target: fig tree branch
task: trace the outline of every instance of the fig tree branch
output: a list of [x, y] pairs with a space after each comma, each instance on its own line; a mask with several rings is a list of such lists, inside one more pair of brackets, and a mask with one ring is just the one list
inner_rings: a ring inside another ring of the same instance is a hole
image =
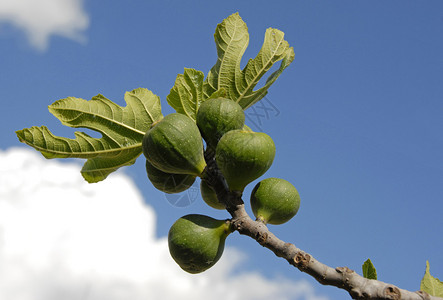
[[205, 156], [207, 163], [205, 174], [202, 178], [214, 189], [220, 202], [224, 204], [227, 210], [232, 216], [231, 222], [233, 229], [256, 240], [261, 245], [269, 249], [277, 256], [286, 260], [293, 266], [315, 278], [321, 285], [331, 285], [347, 291], [353, 299], [382, 300], [380, 299], [403, 300], [442, 300], [443, 298], [431, 296], [425, 292], [421, 291], [412, 292], [378, 280], [367, 279], [346, 267], [340, 267], [332, 268], [320, 262], [308, 253], [296, 247], [294, 244], [285, 242], [281, 240], [273, 234], [263, 222], [254, 220], [249, 216], [245, 209], [241, 193], [230, 191], [223, 176], [219, 170], [216, 164], [213, 153], [206, 151]]

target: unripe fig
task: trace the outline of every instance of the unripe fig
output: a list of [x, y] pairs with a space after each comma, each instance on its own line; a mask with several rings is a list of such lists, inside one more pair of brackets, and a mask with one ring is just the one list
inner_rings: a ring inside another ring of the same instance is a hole
[[211, 207], [217, 209], [225, 209], [225, 206], [221, 203], [219, 202], [216, 194], [214, 190], [203, 180], [202, 179], [200, 186], [200, 190], [202, 198], [206, 204], [207, 204]]
[[225, 178], [231, 191], [243, 191], [246, 185], [263, 175], [271, 166], [275, 156], [275, 145], [271, 137], [265, 133], [257, 132], [252, 132], [241, 130], [234, 130], [225, 134], [220, 140], [216, 149], [216, 162]]
[[147, 175], [150, 181], [154, 187], [161, 191], [169, 194], [182, 192], [190, 188], [195, 181], [196, 177], [195, 175], [183, 174], [173, 174], [164, 172], [160, 170], [155, 167], [146, 159], [146, 167]]
[[147, 131], [144, 136], [142, 144], [143, 152], [147, 160], [156, 168], [164, 172], [174, 174], [187, 174], [200, 176], [206, 165], [203, 154], [203, 142], [198, 128], [192, 119], [180, 113], [173, 113], [166, 116]]
[[168, 244], [170, 253], [173, 258], [180, 267], [187, 272], [193, 274], [202, 272], [213, 266], [220, 258], [223, 252], [226, 238], [232, 231], [231, 227], [228, 221], [215, 219], [208, 216], [196, 214], [192, 214], [179, 218], [171, 227], [168, 236]]
[[254, 188], [251, 194], [251, 198], [250, 199], [252, 211], [257, 219], [270, 224], [282, 224], [290, 220], [298, 212], [300, 204], [300, 197], [296, 188], [289, 182], [283, 179], [277, 178], [268, 178], [259, 182]]
[[199, 108], [196, 117], [196, 122], [199, 129], [208, 146], [215, 148], [220, 138], [228, 131], [238, 129], [242, 129], [245, 121], [245, 115], [241, 106], [236, 102], [230, 99], [224, 98], [214, 98], [204, 101]]

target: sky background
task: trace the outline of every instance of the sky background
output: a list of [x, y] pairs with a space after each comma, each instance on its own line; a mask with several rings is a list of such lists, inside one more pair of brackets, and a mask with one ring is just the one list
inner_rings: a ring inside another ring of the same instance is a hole
[[[0, 5], [0, 99], [3, 113], [0, 124], [0, 298], [14, 300], [97, 299], [264, 299], [277, 292], [275, 299], [347, 299], [347, 293], [334, 287], [322, 286], [249, 238], [233, 233], [227, 240], [227, 250], [220, 262], [206, 273], [196, 276], [183, 273], [168, 256], [165, 237], [172, 223], [185, 214], [200, 213], [223, 219], [229, 213], [208, 208], [196, 193], [198, 185], [177, 197], [168, 197], [153, 188], [147, 179], [142, 158], [100, 183], [87, 185], [80, 176], [81, 160], [46, 160], [34, 150], [19, 143], [14, 131], [27, 127], [46, 125], [57, 135], [73, 137], [73, 129], [64, 127], [46, 108], [56, 100], [70, 96], [89, 99], [100, 93], [122, 106], [124, 93], [139, 87], [148, 88], [161, 98], [164, 114], [174, 112], [165, 102], [177, 74], [186, 66], [206, 72], [217, 62], [213, 36], [216, 24], [237, 11], [249, 27], [250, 40], [241, 67], [260, 50], [266, 28], [273, 27], [285, 31], [285, 38], [294, 49], [296, 58], [269, 90], [265, 99], [246, 111], [247, 124], [254, 130], [268, 133], [276, 143], [277, 153], [272, 168], [261, 178], [280, 177], [292, 182], [301, 195], [301, 207], [296, 217], [284, 225], [268, 227], [280, 238], [297, 246], [331, 267], [346, 266], [361, 273], [361, 264], [370, 257], [381, 280], [411, 290], [418, 290], [428, 259], [434, 276], [443, 278], [443, 83], [443, 1], [206, 1], [153, 1], [1, 0]], [[253, 183], [244, 192], [247, 206]]]

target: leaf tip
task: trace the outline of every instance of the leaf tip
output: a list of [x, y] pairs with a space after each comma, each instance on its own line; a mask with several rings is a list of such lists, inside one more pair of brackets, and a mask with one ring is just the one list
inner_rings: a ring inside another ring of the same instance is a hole
[[369, 258], [363, 263], [362, 267], [363, 275], [364, 278], [377, 280], [377, 273], [375, 268], [371, 260]]
[[86, 181], [91, 184], [92, 183], [97, 183], [101, 181], [102, 181], [108, 177], [106, 176], [93, 176], [91, 172], [83, 171], [82, 169], [81, 174], [82, 176], [85, 180]]
[[21, 129], [23, 130], [19, 130], [15, 131], [16, 135], [20, 142], [24, 142], [24, 130], [26, 129]]
[[240, 18], [241, 19], [239, 12], [238, 11], [233, 13], [227, 18], [227, 19], [231, 17], [234, 18], [235, 17], [236, 18]]
[[443, 282], [442, 282], [437, 278], [431, 275], [430, 270], [430, 266], [429, 261], [426, 261], [426, 268], [425, 273], [421, 281], [420, 285], [420, 289], [425, 292], [433, 296], [439, 297], [443, 297]]

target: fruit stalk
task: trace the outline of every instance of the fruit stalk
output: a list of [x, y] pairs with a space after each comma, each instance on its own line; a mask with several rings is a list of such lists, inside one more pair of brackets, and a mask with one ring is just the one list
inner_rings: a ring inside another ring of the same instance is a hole
[[212, 149], [208, 148], [204, 153], [205, 159], [207, 166], [204, 173], [202, 178], [207, 184], [213, 188], [216, 194], [219, 201], [224, 204], [228, 212], [234, 212], [239, 205], [243, 205], [244, 203], [241, 197], [242, 193], [238, 191], [230, 191], [227, 183], [224, 177], [218, 167], [215, 158], [215, 153]]

